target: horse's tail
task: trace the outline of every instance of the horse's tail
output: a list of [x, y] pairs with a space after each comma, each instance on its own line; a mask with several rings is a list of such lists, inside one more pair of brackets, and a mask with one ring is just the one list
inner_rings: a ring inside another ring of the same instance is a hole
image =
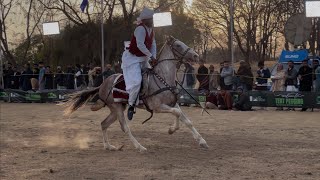
[[69, 99], [65, 104], [66, 107], [64, 111], [64, 115], [67, 116], [71, 115], [72, 113], [85, 104], [97, 94], [99, 93], [99, 88], [101, 87], [97, 87], [95, 88], [90, 90], [86, 90], [78, 92], [71, 94]]

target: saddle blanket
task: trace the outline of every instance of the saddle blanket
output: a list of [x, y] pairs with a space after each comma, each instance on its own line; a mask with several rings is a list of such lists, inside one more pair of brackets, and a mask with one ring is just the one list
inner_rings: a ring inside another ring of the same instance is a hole
[[[112, 90], [112, 94], [113, 96], [114, 102], [119, 103], [128, 103], [129, 95], [127, 91], [126, 92], [126, 87], [124, 78], [123, 74], [119, 74], [115, 79], [113, 85], [114, 83], [114, 86]], [[143, 103], [143, 101], [141, 100], [139, 100], [139, 105], [142, 105]]]
[[124, 79], [124, 76], [121, 74], [115, 78], [113, 85], [114, 83], [114, 86], [112, 90], [112, 94], [113, 96], [114, 102], [121, 103], [127, 103], [129, 98], [129, 94], [126, 91], [126, 87]]

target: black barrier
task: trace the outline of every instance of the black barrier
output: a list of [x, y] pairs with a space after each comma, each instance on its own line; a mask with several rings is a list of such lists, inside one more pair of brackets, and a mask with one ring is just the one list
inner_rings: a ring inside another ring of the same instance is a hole
[[[316, 108], [320, 108], [320, 92], [280, 92], [258, 91], [249, 91], [250, 100], [253, 106], [264, 107], [293, 107], [297, 108], [299, 107]], [[0, 100], [8, 102], [56, 102], [61, 101], [67, 99], [67, 95], [76, 91], [72, 90], [49, 90], [41, 92], [25, 91], [8, 89], [4, 90], [2, 89], [0, 92]], [[183, 91], [181, 91], [178, 102], [185, 104], [197, 104], [188, 94]], [[192, 89], [188, 89], [189, 93], [201, 102], [206, 102], [206, 96], [201, 94], [196, 90]], [[235, 101], [238, 97], [236, 92], [231, 92], [231, 93]]]

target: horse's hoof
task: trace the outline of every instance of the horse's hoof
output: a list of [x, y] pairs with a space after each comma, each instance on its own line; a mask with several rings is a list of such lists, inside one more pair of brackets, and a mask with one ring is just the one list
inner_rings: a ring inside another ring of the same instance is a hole
[[204, 139], [201, 139], [199, 143], [200, 147], [205, 149], [209, 149], [209, 147]]
[[142, 145], [141, 147], [140, 145], [139, 150], [140, 152], [144, 152], [148, 150], [144, 147]]
[[171, 135], [176, 132], [179, 128], [178, 129], [174, 128], [169, 128], [168, 133], [169, 134]]
[[119, 149], [112, 145], [108, 145], [110, 146], [105, 146], [105, 149], [108, 150], [113, 151], [117, 151]]

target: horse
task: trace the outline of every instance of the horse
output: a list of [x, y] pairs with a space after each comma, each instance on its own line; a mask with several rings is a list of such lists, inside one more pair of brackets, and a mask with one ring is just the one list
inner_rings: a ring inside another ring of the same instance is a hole
[[[190, 119], [187, 118], [177, 103], [176, 82], [177, 63], [195, 63], [199, 62], [199, 55], [192, 49], [180, 41], [171, 36], [169, 36], [161, 49], [157, 63], [153, 68], [147, 79], [143, 83], [145, 98], [141, 97], [144, 101], [144, 108], [153, 113], [172, 113], [176, 118], [173, 123], [173, 125], [169, 128], [168, 133], [171, 134], [179, 130], [179, 121], [185, 124], [191, 131], [195, 140], [198, 142], [200, 147], [205, 149], [209, 148], [206, 142], [193, 125]], [[100, 99], [104, 102], [104, 106], [106, 106], [110, 109], [110, 113], [101, 123], [103, 138], [104, 148], [108, 150], [120, 150], [109, 143], [109, 140], [107, 134], [107, 128], [118, 119], [120, 123], [122, 131], [128, 135], [134, 146], [134, 147], [140, 151], [146, 151], [147, 149], [138, 142], [131, 132], [124, 114], [127, 104], [114, 102], [111, 92], [114, 86], [115, 80], [120, 74], [116, 74], [108, 77], [99, 87], [89, 90], [81, 91], [72, 95], [66, 104], [65, 115], [69, 115], [85, 104], [89, 100], [98, 94]]]

